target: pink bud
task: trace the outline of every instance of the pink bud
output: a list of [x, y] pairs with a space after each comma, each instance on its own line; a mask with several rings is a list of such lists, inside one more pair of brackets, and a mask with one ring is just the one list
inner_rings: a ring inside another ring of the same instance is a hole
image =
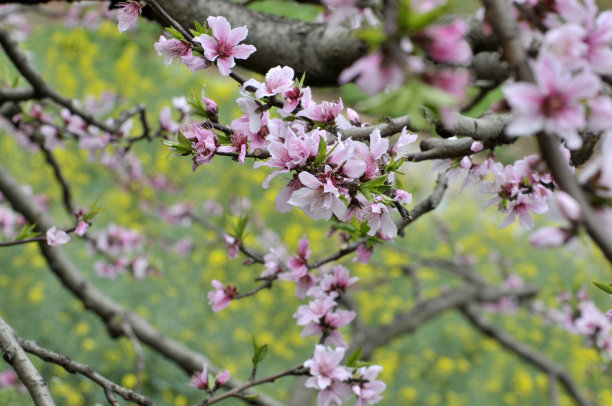
[[222, 371], [216, 379], [215, 383], [215, 387], [221, 386], [225, 384], [229, 381], [230, 377], [230, 373], [229, 370], [225, 369], [227, 370]]
[[559, 191], [556, 196], [557, 202], [561, 211], [566, 218], [571, 221], [576, 222], [580, 220], [582, 216], [582, 210], [579, 204], [572, 196], [567, 193], [563, 191]]
[[547, 248], [556, 247], [562, 245], [567, 241], [569, 236], [566, 230], [554, 227], [544, 227], [532, 234], [529, 240], [532, 246], [539, 248]]
[[470, 148], [472, 152], [478, 152], [482, 150], [483, 150], [484, 146], [482, 142], [480, 141], [476, 141], [471, 144], [471, 148]]

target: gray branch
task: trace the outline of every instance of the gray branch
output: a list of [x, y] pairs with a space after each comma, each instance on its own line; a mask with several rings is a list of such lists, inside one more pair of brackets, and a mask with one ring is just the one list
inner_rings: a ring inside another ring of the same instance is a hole
[[54, 406], [55, 404], [50, 394], [48, 386], [19, 344], [17, 335], [13, 329], [0, 317], [0, 348], [6, 361], [12, 365], [20, 380], [26, 387], [36, 406]]
[[126, 400], [131, 401], [144, 406], [153, 406], [153, 402], [144, 396], [136, 392], [121, 386], [111, 381], [98, 373], [90, 366], [74, 361], [65, 355], [59, 354], [45, 348], [41, 347], [34, 341], [18, 338], [19, 343], [24, 350], [38, 357], [47, 362], [53, 363], [62, 366], [67, 371], [71, 373], [78, 373], [88, 378], [100, 386], [105, 390], [116, 393]]
[[463, 313], [472, 325], [478, 329], [484, 334], [498, 341], [504, 347], [517, 355], [524, 360], [546, 373], [550, 377], [558, 379], [571, 397], [581, 406], [587, 406], [591, 404], [584, 395], [580, 391], [568, 372], [560, 365], [549, 359], [545, 355], [521, 342], [515, 340], [508, 334], [494, 325], [483, 316], [477, 305], [473, 304], [469, 304], [461, 308]]

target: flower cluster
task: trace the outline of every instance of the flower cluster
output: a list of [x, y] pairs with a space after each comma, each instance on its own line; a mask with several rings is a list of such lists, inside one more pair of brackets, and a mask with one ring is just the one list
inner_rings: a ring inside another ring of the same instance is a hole
[[557, 296], [559, 308], [547, 307], [543, 302], [536, 302], [532, 305], [534, 311], [544, 317], [544, 319], [557, 326], [573, 334], [582, 336], [588, 345], [595, 348], [608, 359], [612, 361], [612, 309], [604, 314], [590, 298], [585, 289], [581, 289], [574, 295], [568, 292], [563, 292]]
[[599, 14], [594, 1], [589, 0], [582, 4], [575, 0], [564, 0], [555, 7], [555, 12], [547, 13], [543, 18], [543, 23], [549, 28], [544, 35], [526, 25], [525, 28], [531, 33], [530, 37], [543, 43], [539, 54], [533, 65], [536, 84], [519, 82], [509, 84], [504, 87], [504, 95], [513, 112], [513, 120], [507, 130], [508, 134], [520, 136], [530, 135], [543, 131], [559, 136], [571, 150], [581, 148], [583, 142], [579, 132], [585, 130], [597, 132], [610, 128], [612, 124], [612, 101], [605, 93], [602, 84], [601, 76], [611, 73], [612, 59], [612, 11], [606, 11]]
[[311, 376], [306, 382], [305, 386], [319, 391], [317, 401], [318, 406], [341, 405], [349, 401], [351, 397], [355, 395], [355, 405], [364, 406], [375, 404], [382, 400], [381, 394], [387, 386], [381, 381], [375, 379], [382, 370], [381, 366], [376, 365], [361, 367], [357, 369], [340, 365], [345, 353], [345, 348], [332, 348], [317, 344], [313, 357], [305, 362], [304, 366], [309, 369]]
[[247, 59], [256, 49], [253, 45], [239, 44], [247, 37], [248, 31], [245, 26], [232, 29], [227, 19], [221, 16], [211, 16], [207, 18], [208, 30], [193, 38], [193, 42], [201, 44], [201, 49], [196, 49], [199, 53], [194, 53], [193, 44], [180, 34], [177, 38], [168, 39], [162, 35], [154, 46], [159, 55], [164, 55], [166, 64], [170, 64], [174, 58], [179, 60], [193, 72], [211, 66], [214, 62], [222, 75], [228, 76], [235, 65], [235, 59]]
[[144, 239], [137, 231], [118, 226], [114, 224], [110, 224], [107, 228], [99, 233], [91, 242], [90, 247], [92, 252], [102, 254], [106, 260], [99, 260], [94, 263], [94, 268], [99, 277], [115, 279], [118, 274], [128, 271], [135, 277], [141, 279], [149, 275], [157, 272], [143, 253]]

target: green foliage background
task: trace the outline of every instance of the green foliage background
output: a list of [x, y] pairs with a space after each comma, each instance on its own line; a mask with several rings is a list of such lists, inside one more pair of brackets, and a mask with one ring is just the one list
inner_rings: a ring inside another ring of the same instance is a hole
[[[98, 197], [106, 211], [96, 219], [92, 232], [111, 222], [140, 230], [146, 235], [149, 255], [158, 263], [164, 275], [139, 281], [125, 275], [114, 281], [98, 279], [92, 269], [93, 259], [77, 239], [65, 247], [82, 271], [106, 293], [172, 337], [209, 356], [216, 364], [229, 369], [234, 377], [245, 380], [250, 372], [251, 334], [270, 346], [269, 356], [260, 367], [260, 377], [294, 365], [311, 356], [315, 338], [302, 339], [292, 314], [299, 304], [290, 283], [277, 282], [273, 289], [234, 303], [222, 313], [214, 314], [205, 301], [212, 279], [235, 282], [246, 292], [261, 271], [261, 266], [244, 267], [239, 259], [231, 261], [213, 233], [193, 225], [184, 229], [164, 223], [140, 202], [157, 203], [187, 202], [197, 209], [209, 198], [218, 199], [227, 209], [230, 199], [245, 195], [252, 200], [254, 212], [283, 238], [293, 252], [301, 235], [309, 236], [316, 259], [334, 250], [325, 237], [329, 223], [314, 223], [296, 210], [283, 216], [274, 211], [273, 201], [282, 183], [276, 180], [269, 191], [260, 187], [268, 173], [219, 158], [192, 174], [188, 159], [168, 158], [167, 149], [157, 142], [135, 146], [148, 174], [161, 173], [184, 186], [173, 196], [139, 184], [125, 190], [114, 185], [111, 173], [98, 163], [88, 163], [86, 154], [69, 141], [64, 148], [54, 150], [73, 188], [78, 206], [87, 207]], [[480, 275], [497, 284], [505, 277], [490, 255], [495, 252], [511, 260], [504, 271], [517, 273], [528, 282], [542, 286], [542, 300], [554, 307], [557, 292], [586, 285], [605, 308], [607, 301], [589, 282], [610, 279], [606, 264], [587, 240], [576, 252], [532, 250], [526, 241], [527, 234], [517, 226], [500, 229], [501, 216], [493, 211], [480, 212], [481, 202], [466, 192], [451, 191], [440, 209], [410, 226], [405, 237], [376, 251], [370, 265], [353, 264], [350, 257], [342, 262], [362, 280], [355, 290], [364, 322], [374, 325], [390, 322], [396, 312], [410, 309], [414, 303], [410, 282], [400, 268], [416, 256], [447, 259], [456, 250], [476, 256]], [[383, 379], [388, 385], [383, 405], [492, 405], [547, 404], [548, 377], [504, 351], [497, 343], [475, 332], [461, 316], [449, 311], [412, 334], [394, 340], [388, 347], [375, 351], [373, 361], [384, 366]], [[193, 75], [181, 66], [166, 67], [153, 49], [160, 28], [141, 23], [138, 34], [118, 35], [116, 25], [106, 21], [93, 30], [38, 26], [23, 47], [32, 52], [37, 68], [52, 86], [67, 96], [80, 98], [87, 94], [100, 95], [107, 91], [123, 95], [123, 108], [144, 102], [152, 113], [169, 104], [169, 98], [207, 89], [208, 95], [220, 104], [221, 120], [227, 122], [241, 114], [234, 102], [238, 89], [233, 81], [210, 72]], [[62, 287], [47, 268], [35, 245], [1, 249], [0, 256], [0, 314], [24, 337], [95, 367], [99, 372], [128, 387], [135, 387], [135, 354], [128, 339], [110, 339], [103, 325]], [[514, 315], [492, 316], [507, 331], [567, 367], [582, 388], [601, 404], [612, 404], [609, 367], [581, 339], [543, 323], [523, 309]], [[22, 183], [30, 184], [35, 193], [52, 196], [52, 211], [61, 226], [72, 224], [61, 208], [59, 189], [41, 154], [20, 149], [12, 135], [0, 132], [0, 159]], [[189, 377], [156, 354], [146, 349], [146, 373], [143, 391], [160, 404], [183, 406], [202, 400], [201, 393], [187, 385]], [[62, 368], [34, 361], [48, 381], [59, 405], [80, 406], [106, 403], [101, 390], [87, 380], [68, 374]], [[442, 289], [459, 285], [460, 281], [433, 269], [419, 268], [424, 298], [438, 296]], [[432, 174], [418, 165], [407, 165], [404, 187], [415, 195], [415, 201], [427, 195], [433, 184]], [[177, 240], [191, 234], [196, 244], [193, 254], [184, 258], [164, 248], [164, 242]], [[0, 405], [30, 405], [26, 394], [13, 390], [0, 390]], [[291, 378], [260, 388], [281, 399], [286, 398], [292, 385]], [[452, 238], [452, 245], [439, 238], [440, 225], [444, 225]], [[564, 394], [560, 404], [572, 404]], [[3, 79], [14, 74], [7, 67]], [[257, 245], [252, 233], [247, 243]], [[152, 125], [156, 114], [148, 115]]]

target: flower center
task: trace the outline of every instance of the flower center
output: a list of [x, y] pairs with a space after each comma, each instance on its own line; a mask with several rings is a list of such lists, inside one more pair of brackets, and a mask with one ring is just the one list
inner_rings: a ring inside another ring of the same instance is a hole
[[559, 113], [559, 112], [565, 105], [565, 101], [564, 97], [560, 94], [556, 93], [552, 93], [544, 98], [541, 106], [541, 110], [543, 114], [547, 117], [552, 117]]

